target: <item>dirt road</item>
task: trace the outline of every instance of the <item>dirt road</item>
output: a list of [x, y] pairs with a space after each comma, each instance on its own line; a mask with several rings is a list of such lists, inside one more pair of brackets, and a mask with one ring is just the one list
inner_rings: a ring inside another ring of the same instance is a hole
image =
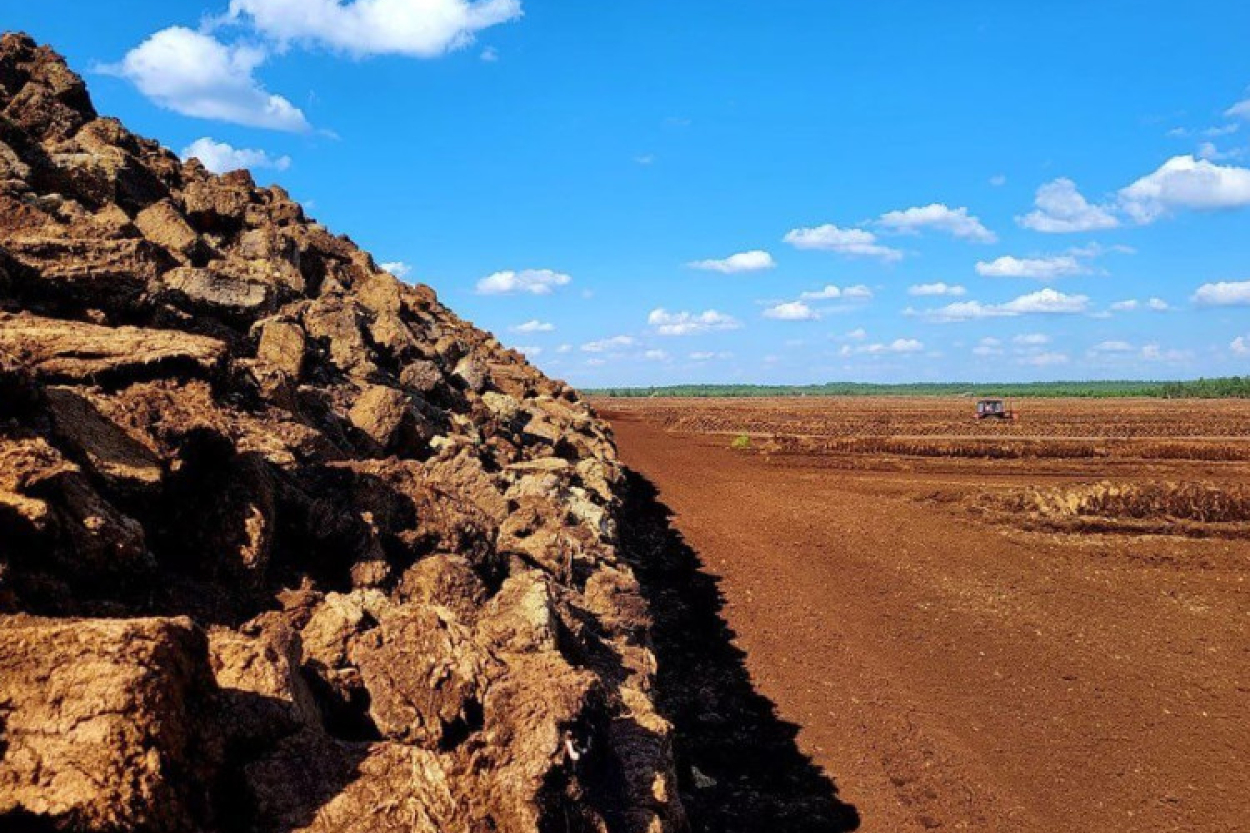
[[1046, 535], [990, 525], [927, 495], [975, 486], [987, 474], [961, 471], [835, 470], [798, 457], [734, 452], [720, 436], [668, 433], [637, 409], [615, 412], [603, 404], [626, 464], [653, 483], [679, 531], [724, 593], [723, 611], [757, 692], [775, 703], [780, 717], [801, 727], [797, 744], [835, 782], [841, 800], [855, 807], [863, 831], [1107, 831], [1250, 831], [1250, 546], [1246, 541], [1155, 537]]

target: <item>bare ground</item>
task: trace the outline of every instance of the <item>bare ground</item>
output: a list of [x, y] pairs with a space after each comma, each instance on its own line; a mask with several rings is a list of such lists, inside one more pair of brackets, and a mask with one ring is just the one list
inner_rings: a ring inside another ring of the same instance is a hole
[[[642, 581], [688, 544], [686, 572], [661, 576], [675, 585], [666, 602], [649, 589], [656, 612], [700, 610], [683, 642], [660, 622], [661, 706], [677, 716], [677, 755], [694, 825], [705, 830], [1026, 831], [1235, 831], [1250, 830], [1250, 694], [1250, 541], [1237, 537], [1053, 534], [991, 520], [968, 509], [971, 496], [1034, 485], [1098, 480], [1107, 468], [1124, 478], [1132, 467], [1095, 461], [879, 460], [731, 451], [724, 435], [670, 432], [647, 406], [608, 403], [597, 404], [613, 422], [623, 459], [636, 473], [635, 489], [659, 491], [648, 512], [671, 508], [673, 526], [650, 549], [635, 547]], [[1244, 483], [1245, 467], [1170, 461], [1137, 467], [1138, 478], [1209, 474]], [[747, 711], [718, 708], [735, 661], [742, 676], [731, 686]]]

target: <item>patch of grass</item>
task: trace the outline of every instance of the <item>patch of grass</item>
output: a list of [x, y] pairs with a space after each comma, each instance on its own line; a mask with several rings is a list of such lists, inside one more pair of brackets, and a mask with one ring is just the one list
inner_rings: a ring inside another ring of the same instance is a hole
[[730, 445], [731, 449], [738, 450], [749, 450], [751, 447], [751, 439], [749, 435], [743, 434], [734, 438]]

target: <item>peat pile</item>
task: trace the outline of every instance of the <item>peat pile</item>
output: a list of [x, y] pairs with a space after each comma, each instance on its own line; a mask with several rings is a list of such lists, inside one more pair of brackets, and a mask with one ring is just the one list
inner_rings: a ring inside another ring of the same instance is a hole
[[400, 284], [357, 247], [314, 222], [278, 187], [259, 189], [243, 171], [218, 177], [96, 114], [82, 80], [57, 55], [22, 35], [0, 40], [0, 827], [6, 830], [285, 831], [664, 831], [684, 826], [672, 772], [669, 724], [654, 710], [648, 612], [633, 574], [617, 553], [620, 469], [608, 431], [576, 393], [442, 307], [430, 288]]

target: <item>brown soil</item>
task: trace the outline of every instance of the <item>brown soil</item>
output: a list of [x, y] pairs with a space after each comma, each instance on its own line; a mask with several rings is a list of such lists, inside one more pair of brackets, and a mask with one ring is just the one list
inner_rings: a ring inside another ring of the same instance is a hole
[[[1011, 519], [979, 510], [986, 497], [1097, 484], [1202, 481], [1207, 489], [1233, 489], [1249, 475], [1245, 464], [1175, 460], [988, 459], [777, 451], [757, 440], [752, 451], [732, 451], [727, 437], [747, 425], [758, 434], [784, 434], [798, 422], [821, 431], [820, 402], [643, 403], [607, 400], [595, 404], [613, 423], [623, 461], [636, 472], [635, 490], [654, 485], [677, 527], [651, 554], [689, 545], [689, 572], [666, 591], [697, 603], [722, 629], [696, 630], [714, 656], [732, 635], [757, 716], [776, 710], [773, 741], [788, 723], [798, 724], [797, 747], [762, 746], [725, 729], [715, 703], [701, 704], [698, 640], [686, 640], [684, 661], [663, 621], [668, 606], [657, 599], [645, 564], [637, 571], [656, 611], [661, 705], [677, 725], [676, 751], [691, 820], [698, 829], [854, 829], [869, 831], [1229, 831], [1250, 830], [1250, 595], [1250, 543], [1243, 533], [1197, 539], [1186, 534], [1107, 534], [1039, 529], [1022, 509]], [[1065, 409], [1090, 427], [1122, 425], [1123, 403], [1044, 403], [1052, 425], [1062, 425]], [[1198, 433], [1181, 411], [1202, 412], [1193, 404], [1139, 403], [1126, 408], [1164, 438], [1167, 408], [1177, 407], [1175, 435]], [[726, 778], [749, 782], [763, 771], [792, 785], [788, 795], [718, 796]], [[827, 404], [849, 435], [857, 418], [865, 435], [887, 403]], [[1216, 443], [1244, 441], [1247, 404], [1220, 403]], [[967, 403], [947, 400], [916, 407], [971, 435], [996, 429], [958, 425]], [[718, 784], [700, 791], [690, 771], [691, 764]], [[1037, 423], [998, 430], [1047, 434]], [[804, 754], [828, 776], [813, 783]], [[676, 422], [703, 427], [703, 432], [665, 430]], [[672, 699], [687, 708], [687, 720], [673, 714]]]

